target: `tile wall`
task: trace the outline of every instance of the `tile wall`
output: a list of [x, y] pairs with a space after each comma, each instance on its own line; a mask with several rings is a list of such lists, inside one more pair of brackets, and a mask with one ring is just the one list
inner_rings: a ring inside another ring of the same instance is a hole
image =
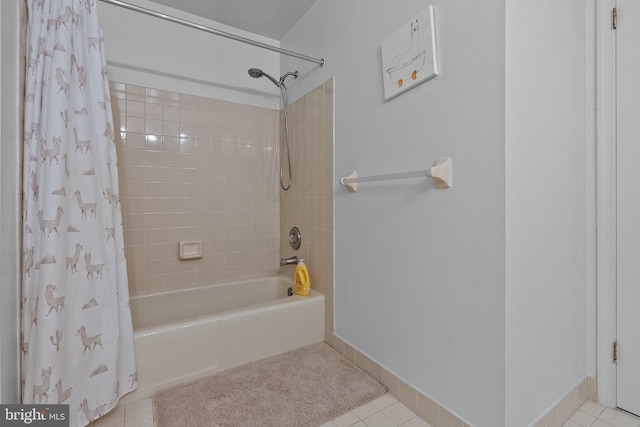
[[[281, 256], [286, 257], [294, 255], [304, 259], [308, 269], [312, 287], [325, 295], [325, 328], [333, 333], [334, 317], [333, 311], [334, 281], [333, 269], [334, 239], [333, 231], [334, 211], [333, 183], [334, 171], [334, 146], [333, 79], [330, 79], [291, 104], [288, 109], [293, 175], [291, 188], [287, 191], [281, 191], [280, 228]], [[289, 246], [288, 239], [289, 231], [294, 224], [300, 229], [302, 236], [302, 244], [299, 250], [295, 251]], [[282, 273], [294, 275], [294, 265], [282, 268]]]
[[[278, 270], [279, 256], [280, 203], [277, 184], [276, 142], [279, 129], [279, 111], [154, 89], [111, 82], [111, 92], [115, 128], [121, 130], [115, 141], [118, 151], [120, 188], [130, 292], [133, 294], [276, 274]], [[178, 260], [178, 242], [192, 240], [202, 240], [204, 256], [201, 260], [182, 261]]]

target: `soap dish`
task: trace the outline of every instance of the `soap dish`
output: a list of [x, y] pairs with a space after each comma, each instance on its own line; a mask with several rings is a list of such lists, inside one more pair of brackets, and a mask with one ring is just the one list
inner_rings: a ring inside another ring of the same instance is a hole
[[203, 254], [202, 247], [202, 241], [180, 241], [179, 244], [179, 260], [193, 260], [202, 258]]

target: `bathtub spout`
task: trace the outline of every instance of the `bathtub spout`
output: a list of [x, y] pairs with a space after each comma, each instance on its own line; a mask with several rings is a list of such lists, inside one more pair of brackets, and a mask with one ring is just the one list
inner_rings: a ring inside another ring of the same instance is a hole
[[291, 256], [293, 257], [285, 258], [281, 258], [280, 264], [281, 268], [282, 266], [291, 265], [295, 265], [299, 263], [301, 261], [305, 261], [301, 259], [300, 259], [296, 256]]

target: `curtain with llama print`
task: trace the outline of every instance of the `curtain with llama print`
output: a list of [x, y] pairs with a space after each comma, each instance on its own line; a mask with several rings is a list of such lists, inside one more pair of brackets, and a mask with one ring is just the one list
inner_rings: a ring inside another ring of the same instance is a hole
[[133, 339], [123, 238], [122, 218], [119, 200], [117, 165], [102, 32], [98, 24], [96, 0], [28, 0], [27, 54], [25, 67], [23, 249], [22, 310], [22, 402], [26, 404], [69, 404], [70, 426], [84, 426], [103, 415], [116, 405], [120, 397], [137, 387]]

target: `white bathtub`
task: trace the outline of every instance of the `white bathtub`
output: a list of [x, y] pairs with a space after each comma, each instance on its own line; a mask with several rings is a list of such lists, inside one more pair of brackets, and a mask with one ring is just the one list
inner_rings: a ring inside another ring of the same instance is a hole
[[138, 389], [122, 398], [122, 403], [150, 397], [158, 391], [171, 385], [187, 381], [324, 340], [324, 296], [312, 290], [309, 296], [287, 296], [287, 289], [293, 286], [290, 278], [283, 276], [246, 280], [176, 291], [159, 292], [131, 297], [131, 303], [137, 364]]

